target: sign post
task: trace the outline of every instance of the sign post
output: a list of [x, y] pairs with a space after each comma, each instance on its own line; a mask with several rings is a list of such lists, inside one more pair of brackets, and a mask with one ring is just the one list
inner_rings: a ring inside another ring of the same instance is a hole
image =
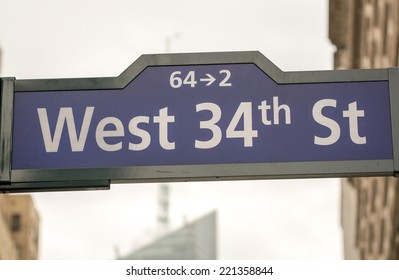
[[57, 79], [47, 80], [2, 80], [1, 128], [2, 154], [0, 191], [34, 190], [49, 189], [106, 187], [112, 182], [135, 182], [319, 177], [393, 175], [397, 172], [399, 152], [398, 141], [399, 69], [299, 72], [282, 72], [259, 52], [221, 53], [143, 55], [118, 77], [108, 78]]

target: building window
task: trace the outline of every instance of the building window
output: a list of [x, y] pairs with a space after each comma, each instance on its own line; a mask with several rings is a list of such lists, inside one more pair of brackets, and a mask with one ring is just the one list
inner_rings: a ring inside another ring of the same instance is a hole
[[385, 178], [385, 184], [384, 188], [383, 203], [384, 207], [387, 207], [388, 203], [388, 199], [389, 183], [389, 179], [387, 178]]
[[20, 230], [21, 226], [21, 218], [20, 214], [13, 214], [11, 218], [11, 230], [12, 232], [16, 232]]
[[380, 236], [379, 253], [381, 257], [383, 255], [385, 250], [384, 249], [384, 241], [386, 237], [385, 236], [385, 219], [382, 219], [381, 221], [380, 228], [381, 226], [380, 231]]
[[368, 249], [369, 253], [372, 254], [373, 252], [374, 241], [375, 237], [374, 226], [373, 224], [370, 224], [369, 227]]
[[371, 185], [372, 190], [371, 207], [371, 211], [373, 214], [376, 210], [377, 198], [377, 193], [378, 183], [377, 179], [373, 179], [372, 182], [372, 187]]
[[384, 55], [388, 55], [388, 42], [390, 38], [389, 37], [389, 29], [388, 31], [389, 26], [389, 22], [391, 10], [390, 4], [389, 3], [385, 3], [384, 10], [384, 16], [383, 35], [383, 53]]
[[16, 244], [16, 253], [17, 259], [21, 259], [21, 246], [18, 244]]

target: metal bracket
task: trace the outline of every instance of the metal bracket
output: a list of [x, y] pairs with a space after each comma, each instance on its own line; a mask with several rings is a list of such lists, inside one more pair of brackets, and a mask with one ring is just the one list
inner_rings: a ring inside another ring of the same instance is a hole
[[11, 181], [11, 169], [12, 147], [12, 134], [13, 120], [14, 86], [15, 78], [1, 78], [1, 82], [0, 111], [0, 150], [1, 148], [0, 157], [0, 183], [6, 183]]
[[67, 191], [74, 191], [97, 190], [110, 190], [110, 181], [106, 180], [94, 180], [92, 181], [68, 181], [46, 182], [37, 182], [17, 183], [13, 183], [5, 185], [0, 185], [0, 193], [15, 193], [38, 192]]
[[390, 101], [391, 117], [392, 139], [393, 151], [394, 169], [394, 173], [395, 177], [399, 177], [399, 68], [389, 68], [388, 71], [389, 83]]

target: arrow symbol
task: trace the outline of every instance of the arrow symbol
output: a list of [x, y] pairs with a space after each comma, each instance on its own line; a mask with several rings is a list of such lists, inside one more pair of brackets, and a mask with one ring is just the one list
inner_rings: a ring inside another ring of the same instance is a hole
[[207, 78], [201, 78], [200, 81], [203, 82], [209, 82], [206, 85], [206, 86], [210, 86], [213, 82], [215, 82], [216, 79], [211, 75], [210, 74], [206, 74]]

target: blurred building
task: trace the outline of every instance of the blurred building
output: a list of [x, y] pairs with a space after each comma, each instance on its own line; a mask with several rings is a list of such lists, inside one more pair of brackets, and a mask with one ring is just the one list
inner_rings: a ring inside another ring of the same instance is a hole
[[177, 230], [163, 236], [155, 240], [151, 243], [121, 258], [127, 260], [211, 260], [217, 258], [216, 212], [213, 212], [193, 222], [188, 224]]
[[2, 66], [2, 50], [0, 46], [0, 76], [1, 78]]
[[31, 195], [8, 195], [2, 194], [0, 197], [0, 259], [38, 259], [39, 227], [39, 216], [36, 210]]
[[[370, 68], [385, 68], [398, 66], [399, 14], [399, 0], [329, 0], [329, 35], [332, 42], [337, 48], [334, 58], [334, 68], [339, 69]], [[374, 177], [376, 178], [348, 178], [342, 180], [342, 223], [344, 238], [344, 245], [345, 259], [399, 259], [399, 186], [397, 178]]]

